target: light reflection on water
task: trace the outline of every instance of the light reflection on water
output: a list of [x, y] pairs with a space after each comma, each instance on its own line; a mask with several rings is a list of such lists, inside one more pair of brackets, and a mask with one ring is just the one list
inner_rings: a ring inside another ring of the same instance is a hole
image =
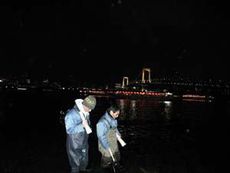
[[[124, 148], [120, 148], [124, 164], [128, 167], [128, 172], [133, 173], [146, 171], [155, 173], [160, 172], [191, 172], [207, 172], [208, 168], [204, 168], [202, 164], [203, 155], [209, 152], [203, 154], [200, 150], [200, 141], [205, 141], [208, 135], [213, 137], [214, 131], [210, 131], [210, 127], [215, 123], [217, 111], [221, 111], [223, 105], [228, 108], [228, 105], [222, 103], [217, 107], [211, 103], [191, 102], [183, 102], [165, 101], [150, 99], [115, 99], [121, 108], [121, 114], [118, 120], [119, 124], [119, 128], [127, 144]], [[62, 160], [62, 164], [63, 169], [68, 166], [63, 164], [65, 162], [64, 133], [63, 124], [60, 124], [58, 120], [60, 109], [65, 108], [70, 108], [72, 105], [76, 96], [72, 95], [43, 94], [34, 95], [19, 95], [11, 94], [1, 98], [0, 117], [0, 130], [1, 140], [1, 144], [6, 147], [1, 150], [3, 156], [7, 156], [7, 164], [12, 166], [11, 162], [15, 163], [27, 170], [28, 166], [23, 166], [21, 162], [27, 163], [27, 155], [32, 155], [33, 160], [42, 160], [50, 154], [50, 160], [54, 160], [58, 158]], [[94, 127], [98, 119], [104, 112], [112, 98], [106, 97], [97, 97], [97, 104], [96, 108], [92, 113], [92, 122]], [[51, 151], [60, 155], [60, 157], [52, 156]], [[97, 147], [92, 147], [92, 152], [96, 152]], [[11, 147], [17, 145], [17, 148], [11, 151]], [[36, 164], [31, 169], [35, 168], [40, 172]], [[222, 118], [225, 115], [223, 110]], [[15, 157], [15, 151], [18, 157]], [[208, 160], [206, 156], [204, 160]], [[97, 157], [92, 158], [97, 160]], [[206, 142], [202, 145], [208, 144]]]
[[[209, 103], [199, 102], [184, 102], [162, 101], [151, 99], [116, 99], [121, 108], [121, 114], [119, 118], [120, 129], [127, 143], [127, 149], [123, 149], [123, 155], [132, 159], [129, 161], [125, 160], [126, 164], [134, 164], [133, 169], [129, 168], [129, 172], [140, 170], [138, 171], [161, 172], [164, 170], [180, 172], [194, 172], [205, 171], [206, 168], [203, 167], [201, 154], [197, 146], [202, 135], [202, 130], [209, 119], [209, 116], [213, 116], [211, 107]], [[189, 165], [192, 165], [196, 167], [191, 169]], [[174, 171], [169, 165], [173, 166]]]
[[126, 120], [130, 121], [135, 120], [143, 120], [154, 119], [155, 116], [157, 111], [160, 111], [160, 107], [162, 106], [162, 103], [158, 101], [145, 99], [137, 100], [122, 99], [118, 99], [117, 102], [120, 105], [121, 109], [121, 114], [120, 119], [122, 120]]

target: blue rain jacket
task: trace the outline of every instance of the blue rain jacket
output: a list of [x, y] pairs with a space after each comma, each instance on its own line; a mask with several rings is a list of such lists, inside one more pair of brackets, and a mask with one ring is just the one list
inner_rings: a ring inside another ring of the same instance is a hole
[[69, 134], [74, 134], [79, 133], [85, 131], [84, 127], [83, 127], [81, 118], [79, 113], [80, 112], [75, 109], [77, 108], [74, 108], [72, 109], [67, 113], [65, 117], [65, 121], [66, 133]]
[[120, 136], [120, 134], [117, 127], [118, 125], [117, 120], [112, 117], [107, 113], [109, 112], [106, 112], [99, 120], [96, 126], [96, 130], [98, 139], [100, 143], [106, 151], [109, 147], [109, 143], [107, 138], [107, 134], [109, 130], [110, 129], [112, 128], [116, 130], [116, 134], [117, 132]]
[[[76, 172], [82, 169], [82, 170], [86, 168], [88, 164], [88, 135], [85, 130], [85, 129], [82, 124], [82, 121], [80, 115], [80, 111], [77, 105], [75, 105], [74, 108], [70, 109], [66, 114], [65, 119], [65, 124], [67, 136], [66, 145], [67, 153], [72, 172], [76, 171]], [[89, 116], [86, 116], [86, 121], [87, 119], [89, 126], [90, 124]]]

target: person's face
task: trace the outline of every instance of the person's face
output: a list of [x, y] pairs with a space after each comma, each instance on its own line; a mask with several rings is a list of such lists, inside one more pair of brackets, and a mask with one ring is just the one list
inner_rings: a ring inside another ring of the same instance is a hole
[[90, 111], [92, 110], [87, 107], [83, 105], [83, 107], [84, 111], [90, 113], [88, 112], [92, 112]]
[[119, 117], [120, 111], [115, 111], [117, 112], [110, 111], [111, 116], [115, 119]]

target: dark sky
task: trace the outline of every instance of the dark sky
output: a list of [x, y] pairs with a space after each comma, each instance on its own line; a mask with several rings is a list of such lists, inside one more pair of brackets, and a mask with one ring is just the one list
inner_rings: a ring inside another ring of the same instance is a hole
[[221, 1], [213, 0], [145, 0], [62, 0], [51, 1], [49, 0], [34, 0], [17, 2], [10, 0], [4, 0], [0, 7], [0, 75], [19, 74], [27, 73], [33, 77], [39, 77], [47, 75], [54, 78], [59, 79], [67, 78], [68, 75], [77, 80], [98, 83], [103, 83], [121, 80], [122, 76], [129, 76], [132, 80], [140, 77], [142, 67], [149, 67], [152, 71], [152, 77], [162, 76], [174, 74], [176, 71], [186, 76], [190, 76], [198, 78], [203, 78], [230, 79], [229, 74], [228, 52], [229, 32], [229, 18], [227, 18], [228, 6]]

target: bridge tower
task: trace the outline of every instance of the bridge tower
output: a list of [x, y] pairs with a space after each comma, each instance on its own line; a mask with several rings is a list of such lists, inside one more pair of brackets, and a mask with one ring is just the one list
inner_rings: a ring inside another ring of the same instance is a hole
[[[141, 83], [148, 83], [146, 82], [151, 83], [151, 72], [150, 68], [143, 68], [142, 71], [142, 78]], [[148, 79], [146, 80], [145, 74], [147, 74], [145, 72], [149, 73], [148, 74]]]
[[129, 83], [129, 78], [125, 76], [124, 75], [122, 82], [122, 88], [125, 88]]

